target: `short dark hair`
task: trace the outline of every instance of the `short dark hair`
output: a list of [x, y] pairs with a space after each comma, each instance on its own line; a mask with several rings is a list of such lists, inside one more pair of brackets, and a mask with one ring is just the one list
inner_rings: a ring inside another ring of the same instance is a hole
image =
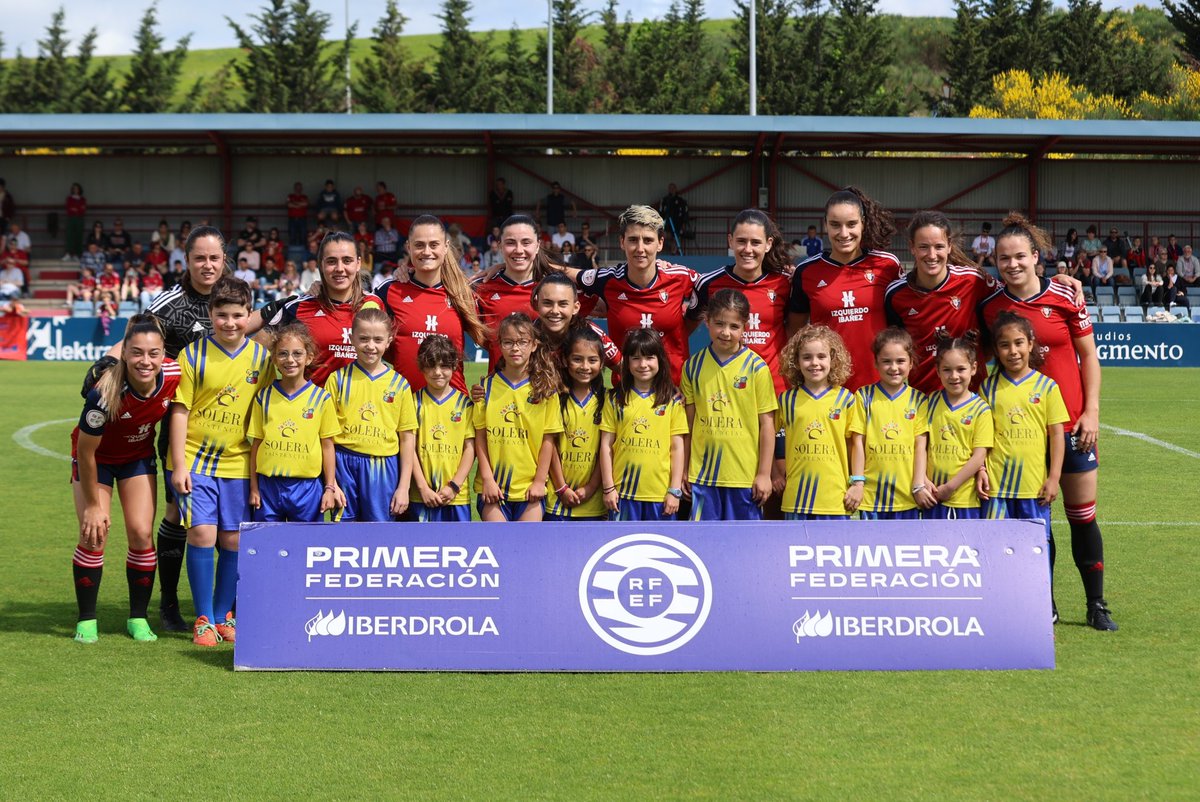
[[249, 311], [252, 307], [252, 293], [248, 284], [244, 281], [238, 278], [230, 276], [224, 276], [216, 282], [211, 292], [209, 300], [209, 306], [210, 312], [222, 306], [238, 305], [244, 307]]

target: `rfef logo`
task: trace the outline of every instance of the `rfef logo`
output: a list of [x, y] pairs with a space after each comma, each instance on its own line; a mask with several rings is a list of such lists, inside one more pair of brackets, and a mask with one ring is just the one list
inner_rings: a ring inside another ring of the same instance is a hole
[[712, 585], [706, 566], [690, 548], [671, 538], [654, 534], [633, 534], [613, 539], [592, 554], [580, 575], [579, 595], [582, 612], [592, 631], [612, 647], [629, 654], [646, 656], [664, 654], [682, 647], [701, 630], [711, 609]]

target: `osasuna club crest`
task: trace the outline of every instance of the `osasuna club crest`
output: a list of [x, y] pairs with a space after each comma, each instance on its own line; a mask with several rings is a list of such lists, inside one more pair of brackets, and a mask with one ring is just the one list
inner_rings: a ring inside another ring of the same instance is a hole
[[867, 270], [864, 275], [867, 281], [873, 283], [875, 276], [874, 272], [871, 270]]
[[776, 292], [773, 290], [767, 290], [766, 294], [770, 302], [774, 302], [777, 296]]
[[957, 310], [961, 308], [961, 299], [957, 296], [952, 296], [950, 299], [950, 303], [953, 308]]
[[1048, 319], [1052, 316], [1052, 310], [1048, 307], [1041, 307], [1041, 311], [1043, 316]]
[[669, 294], [667, 290], [663, 290], [659, 292], [659, 296], [662, 302], [666, 303], [669, 298]]

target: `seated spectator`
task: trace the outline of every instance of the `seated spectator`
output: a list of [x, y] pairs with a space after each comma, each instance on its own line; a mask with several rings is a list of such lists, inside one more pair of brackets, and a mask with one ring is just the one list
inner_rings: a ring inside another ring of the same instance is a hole
[[303, 190], [302, 182], [294, 182], [293, 191], [287, 197], [288, 241], [289, 246], [305, 246], [307, 242], [307, 224], [309, 199]]
[[259, 251], [251, 247], [247, 246], [240, 251], [237, 255], [237, 261], [240, 266], [244, 261], [252, 272], [261, 269], [262, 261]]
[[1093, 302], [1095, 300], [1093, 284], [1094, 268], [1093, 270], [1092, 260], [1087, 258], [1085, 253], [1080, 249], [1078, 257], [1071, 266], [1070, 275], [1074, 278], [1080, 281], [1083, 286], [1090, 295]]
[[1183, 251], [1174, 233], [1168, 236], [1168, 242], [1166, 246], [1168, 260], [1173, 263], [1177, 263]]
[[11, 301], [18, 299], [25, 293], [26, 286], [24, 273], [6, 260], [0, 268], [0, 300]]
[[1062, 244], [1058, 251], [1058, 257], [1067, 263], [1071, 270], [1074, 271], [1078, 263], [1082, 252], [1081, 243], [1076, 228], [1069, 228]]
[[356, 230], [359, 223], [367, 223], [370, 211], [373, 205], [372, 198], [366, 195], [361, 186], [355, 186], [351, 196], [344, 201], [344, 212], [346, 223]]
[[299, 288], [299, 292], [304, 293], [308, 293], [313, 283], [320, 279], [320, 275], [317, 263], [315, 259], [310, 259], [305, 262], [304, 270], [300, 273]]
[[131, 266], [126, 267], [119, 295], [119, 300], [124, 301], [128, 300], [137, 301], [140, 293], [140, 281], [139, 270]]
[[1102, 244], [1097, 255], [1092, 261], [1091, 284], [1094, 297], [1098, 297], [1098, 290], [1099, 286], [1110, 287], [1114, 286], [1114, 269], [1113, 262], [1108, 254], [1107, 247]]
[[96, 311], [99, 317], [104, 335], [109, 337], [112, 321], [118, 317], [119, 311], [118, 304], [114, 292], [102, 291], [99, 304]]
[[1101, 245], [1096, 227], [1094, 226], [1088, 226], [1085, 237], [1081, 243], [1081, 248], [1088, 260], [1094, 260], [1099, 253]]
[[1182, 250], [1182, 254], [1176, 263], [1176, 270], [1180, 278], [1188, 287], [1195, 286], [1200, 279], [1200, 259], [1193, 254], [1193, 250], [1191, 245], [1185, 245]]
[[327, 221], [319, 221], [314, 229], [308, 234], [308, 254], [314, 257], [319, 251], [320, 245], [326, 235], [333, 229]]
[[1124, 283], [1130, 278], [1127, 274], [1128, 263], [1126, 256], [1128, 250], [1125, 238], [1119, 235], [1118, 228], [1110, 228], [1108, 235], [1103, 241], [1103, 245], [1107, 248], [1107, 252], [1113, 263], [1114, 271], [1114, 280]]
[[374, 255], [367, 242], [356, 241], [355, 244], [356, 251], [361, 263], [359, 268], [369, 274], [373, 272], [374, 268]]
[[267, 233], [263, 246], [262, 254], [264, 263], [269, 259], [273, 258], [277, 267], [282, 265], [285, 258], [284, 249], [284, 245], [278, 228], [272, 227]]
[[374, 244], [374, 236], [369, 230], [368, 224], [364, 221], [357, 223], [353, 236], [356, 244], [364, 244], [369, 250], [373, 250]]
[[1163, 278], [1158, 272], [1155, 264], [1151, 263], [1146, 269], [1146, 273], [1141, 276], [1140, 302], [1144, 313], [1148, 311], [1148, 307], [1152, 305], [1163, 305], [1163, 289], [1164, 283]]
[[95, 302], [97, 283], [95, 271], [89, 267], [83, 267], [80, 281], [68, 284], [67, 291], [66, 307], [71, 308], [76, 300], [91, 303]]
[[486, 243], [489, 249], [490, 249], [493, 243], [499, 243], [501, 239], [501, 230], [499, 225], [494, 225], [487, 236]]
[[185, 260], [171, 260], [171, 268], [164, 276], [164, 290], [170, 290], [181, 283], [186, 272]]
[[340, 222], [343, 209], [343, 202], [340, 194], [336, 189], [333, 179], [328, 179], [318, 196], [317, 205], [317, 223], [325, 223], [329, 225], [336, 225]]
[[568, 241], [563, 243], [560, 249], [560, 254], [559, 263], [566, 265], [572, 264], [573, 259], [576, 255], [576, 251], [573, 243]]
[[154, 299], [163, 293], [165, 288], [164, 274], [166, 269], [166, 264], [148, 266], [142, 280], [142, 289], [139, 299], [142, 310], [147, 309]]
[[1131, 246], [1126, 254], [1126, 260], [1132, 278], [1133, 269], [1146, 268], [1153, 259], [1152, 254], [1143, 246], [1141, 237], [1134, 237]]
[[1163, 302], [1169, 312], [1176, 306], [1181, 306], [1190, 311], [1190, 306], [1186, 290], [1186, 285], [1177, 273], [1174, 265], [1169, 265], [1164, 279], [1163, 290]]
[[300, 277], [297, 271], [295, 262], [291, 260], [287, 260], [284, 264], [284, 269], [281, 273], [279, 279], [279, 286], [277, 294], [278, 298], [289, 298], [299, 294]]
[[123, 221], [119, 218], [114, 221], [112, 232], [108, 233], [107, 259], [117, 265], [124, 265], [132, 249], [133, 243], [133, 236], [124, 228]]
[[469, 236], [462, 231], [461, 226], [457, 223], [452, 223], [449, 227], [447, 232], [451, 245], [455, 247], [461, 253], [465, 253], [466, 249], [472, 245], [471, 240]]
[[7, 235], [5, 237], [5, 248], [10, 240], [15, 241], [19, 249], [27, 253], [31, 252], [31, 240], [28, 234], [20, 228], [20, 224], [14, 221], [9, 224]]
[[995, 240], [991, 235], [992, 223], [984, 222], [981, 228], [981, 232], [974, 240], [972, 244], [972, 253], [977, 267], [990, 266], [995, 266], [994, 254], [995, 248]]
[[152, 249], [155, 243], [159, 244], [164, 253], [168, 253], [176, 248], [176, 239], [174, 233], [171, 231], [167, 220], [161, 219], [156, 230], [152, 232], [150, 240]]
[[91, 269], [93, 275], [98, 275], [103, 269], [105, 262], [104, 255], [100, 247], [96, 242], [93, 241], [88, 243], [80, 260], [80, 264], [81, 270], [86, 269]]
[[374, 235], [374, 262], [378, 264], [385, 262], [397, 262], [399, 257], [400, 236], [398, 231], [392, 227], [392, 220], [385, 218], [381, 227], [377, 229]]
[[15, 238], [9, 238], [6, 243], [1, 257], [5, 267], [14, 267], [22, 272], [23, 278], [23, 286], [28, 286], [29, 280], [29, 251], [19, 248], [19, 241]]
[[816, 226], [811, 225], [807, 227], [806, 236], [799, 242], [803, 250], [802, 258], [807, 259], [821, 254], [824, 249], [824, 243], [819, 234]]
[[564, 243], [569, 242], [573, 247], [575, 243], [574, 234], [568, 231], [565, 222], [560, 222], [557, 227], [551, 238], [552, 244], [557, 248], [561, 249]]
[[144, 251], [141, 243], [135, 241], [133, 244], [124, 264], [124, 272], [131, 270], [139, 270], [145, 266], [146, 258], [147, 254]]
[[463, 271], [469, 277], [480, 271], [480, 255], [478, 249], [473, 245], [469, 245], [465, 250], [460, 258], [460, 265]]
[[378, 181], [376, 185], [376, 195], [374, 199], [375, 215], [375, 222], [376, 228], [380, 227], [385, 219], [394, 222], [396, 212], [397, 200], [396, 196], [389, 191], [385, 181]]
[[278, 296], [280, 272], [277, 267], [277, 262], [273, 259], [264, 259], [262, 266], [256, 273], [256, 277], [258, 286], [256, 294], [259, 302], [267, 302], [277, 300]]
[[384, 262], [380, 264], [378, 272], [374, 275], [371, 284], [372, 291], [376, 289], [385, 282], [392, 279], [396, 265], [392, 262]]
[[593, 243], [588, 243], [583, 246], [581, 250], [575, 253], [573, 258], [569, 264], [569, 266], [582, 270], [599, 268], [597, 257], [598, 251], [597, 246]]
[[104, 230], [102, 221], [94, 222], [91, 230], [85, 240], [85, 248], [89, 245], [96, 244], [102, 252], [106, 251], [108, 244], [108, 236]]
[[481, 256], [481, 263], [482, 269], [487, 270], [498, 264], [502, 264], [504, 260], [500, 239], [498, 237], [490, 241], [488, 250]]
[[248, 251], [261, 252], [265, 241], [265, 236], [258, 226], [257, 217], [250, 216], [245, 219], [244, 228], [239, 232], [236, 243], [240, 258], [241, 254]]
[[1167, 251], [1166, 247], [1160, 245], [1155, 253], [1154, 263], [1157, 268], [1159, 275], [1165, 277], [1167, 268], [1170, 263], [1167, 255]]
[[121, 281], [120, 275], [116, 272], [114, 264], [110, 262], [106, 262], [97, 277], [98, 288], [101, 294], [108, 292], [112, 293], [114, 297], [120, 291]]
[[257, 273], [254, 267], [252, 267], [247, 256], [244, 254], [239, 254], [237, 267], [234, 272], [234, 276], [244, 281], [250, 286], [252, 290], [257, 290]]
[[147, 267], [158, 269], [163, 272], [167, 268], [169, 256], [168, 252], [164, 249], [160, 242], [152, 242], [150, 252], [146, 254], [145, 261]]

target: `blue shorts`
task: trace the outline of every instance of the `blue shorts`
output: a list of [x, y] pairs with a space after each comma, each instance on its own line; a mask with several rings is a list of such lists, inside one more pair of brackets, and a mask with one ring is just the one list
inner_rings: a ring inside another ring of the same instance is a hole
[[588, 522], [605, 521], [610, 520], [608, 515], [592, 516], [570, 516], [558, 515], [551, 513], [546, 513], [544, 517], [544, 521], [563, 522]]
[[[152, 475], [157, 473], [157, 464], [154, 455], [148, 457], [131, 461], [123, 464], [96, 463], [98, 483], [112, 488], [116, 482], [137, 476], [146, 475]], [[76, 483], [80, 480], [77, 460], [72, 459], [71, 481]]]
[[178, 498], [182, 525], [186, 530], [198, 526], [215, 525], [220, 533], [238, 531], [242, 522], [251, 521], [248, 499], [249, 493], [249, 479], [219, 478], [192, 473], [192, 493]]
[[1098, 468], [1098, 453], [1095, 447], [1087, 451], [1079, 451], [1076, 447], [1076, 437], [1069, 431], [1064, 431], [1065, 451], [1062, 469], [1062, 474], [1076, 474], [1094, 471]]
[[640, 501], [621, 498], [619, 502], [619, 512], [609, 514], [609, 520], [616, 521], [655, 521], [676, 520], [676, 515], [663, 515], [663, 502], [657, 502]]
[[254, 522], [316, 522], [324, 520], [320, 508], [324, 485], [321, 478], [270, 477], [259, 475], [258, 484], [261, 505], [259, 509], [253, 511]]
[[921, 510], [915, 507], [907, 510], [886, 512], [877, 512], [860, 510], [860, 515], [862, 520], [878, 520], [882, 521], [897, 520], [919, 520], [921, 516]]
[[1039, 505], [1036, 499], [1014, 499], [992, 498], [982, 504], [984, 518], [991, 519], [1015, 519], [1040, 520], [1044, 522], [1048, 540], [1051, 534], [1050, 525], [1050, 507]]
[[977, 507], [957, 508], [939, 504], [922, 513], [922, 518], [928, 520], [978, 520], [982, 518], [981, 509]]
[[[526, 501], [501, 501], [497, 505], [505, 520], [509, 522], [518, 521], [526, 510], [530, 502]], [[483, 509], [485, 503], [482, 496], [478, 496], [476, 508], [481, 520], [483, 517]], [[541, 503], [544, 516], [544, 499]]]
[[335, 453], [336, 479], [347, 500], [347, 504], [340, 518], [341, 521], [387, 522], [394, 520], [390, 510], [392, 497], [395, 492], [399, 477], [398, 456], [382, 457], [366, 455], [338, 447]]
[[436, 522], [440, 523], [471, 522], [470, 504], [448, 505], [437, 507], [429, 507], [420, 502], [410, 502], [407, 514], [409, 522]]
[[692, 484], [692, 506], [690, 520], [695, 521], [744, 520], [754, 521], [762, 519], [762, 508], [752, 499], [752, 490], [748, 488], [731, 488]]
[[845, 520], [850, 520], [850, 515], [831, 515], [804, 513], [784, 512], [784, 521], [822, 521]]

